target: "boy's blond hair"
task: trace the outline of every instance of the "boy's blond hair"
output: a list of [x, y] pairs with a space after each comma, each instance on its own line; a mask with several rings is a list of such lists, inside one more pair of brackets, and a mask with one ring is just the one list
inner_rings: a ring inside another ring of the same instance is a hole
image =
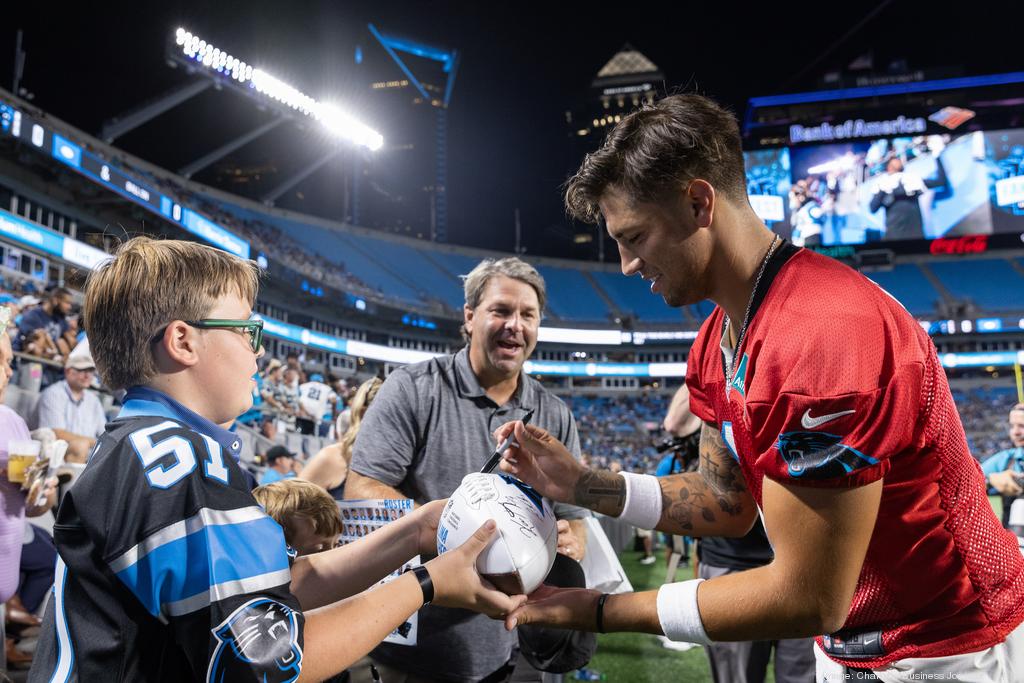
[[152, 348], [155, 336], [173, 320], [199, 320], [206, 316], [222, 296], [236, 294], [253, 305], [258, 289], [258, 268], [254, 263], [214, 248], [187, 241], [158, 240], [138, 236], [121, 245], [112, 258], [93, 271], [87, 281], [83, 314], [94, 362], [105, 384], [113, 390], [148, 383], [157, 373]]
[[264, 508], [267, 514], [282, 526], [287, 541], [291, 541], [295, 533], [294, 518], [300, 516], [310, 520], [317, 536], [338, 536], [342, 529], [342, 519], [336, 501], [321, 487], [313, 483], [297, 479], [285, 479], [257, 487], [253, 492], [254, 497]]

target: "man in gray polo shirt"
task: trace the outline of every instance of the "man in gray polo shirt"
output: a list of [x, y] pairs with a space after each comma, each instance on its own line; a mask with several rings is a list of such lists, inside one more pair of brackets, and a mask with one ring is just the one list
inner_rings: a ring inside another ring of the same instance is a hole
[[[546, 428], [579, 458], [579, 440], [575, 422], [567, 406], [521, 370], [534, 349], [546, 297], [543, 279], [533, 267], [514, 257], [497, 261], [485, 260], [465, 278], [464, 336], [470, 344], [458, 353], [401, 368], [390, 374], [364, 418], [353, 449], [353, 457], [345, 492], [347, 498], [411, 498], [419, 503], [450, 496], [466, 474], [480, 470], [494, 450], [493, 431], [506, 422], [523, 418], [529, 410], [535, 410], [532, 423]], [[414, 647], [383, 644], [370, 654], [387, 683], [417, 683], [425, 681], [506, 681], [515, 662], [510, 662], [517, 635], [506, 632], [502, 623], [465, 611], [428, 606], [419, 611], [418, 644]], [[570, 521], [573, 533], [559, 535], [559, 550], [580, 561], [586, 534], [582, 523]], [[557, 504], [554, 512], [561, 519], [580, 520], [589, 513], [578, 508]], [[365, 671], [353, 670], [353, 681], [359, 683]]]

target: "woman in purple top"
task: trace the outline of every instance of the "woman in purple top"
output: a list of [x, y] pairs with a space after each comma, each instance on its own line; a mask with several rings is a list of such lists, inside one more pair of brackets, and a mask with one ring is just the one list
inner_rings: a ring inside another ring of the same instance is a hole
[[[8, 442], [12, 440], [30, 439], [30, 435], [24, 420], [2, 402], [9, 381], [12, 374], [11, 363], [13, 356], [11, 341], [6, 329], [9, 322], [11, 309], [0, 305], [0, 604], [7, 602], [16, 593], [19, 577], [19, 566], [24, 533], [25, 516], [37, 516], [45, 513], [54, 505], [56, 498], [55, 480], [48, 481], [45, 489], [46, 495], [44, 504], [40, 506], [26, 505], [26, 494], [20, 490], [20, 485], [7, 480]], [[38, 489], [34, 488], [27, 500], [33, 501], [37, 499]]]

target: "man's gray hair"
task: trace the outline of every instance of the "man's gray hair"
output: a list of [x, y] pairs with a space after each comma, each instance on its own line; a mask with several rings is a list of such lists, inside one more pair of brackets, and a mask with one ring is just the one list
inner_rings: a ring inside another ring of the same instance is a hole
[[[546, 304], [546, 286], [543, 278], [533, 266], [516, 257], [507, 257], [500, 259], [486, 259], [481, 262], [468, 274], [461, 276], [464, 282], [464, 289], [465, 305], [472, 309], [476, 308], [482, 299], [483, 293], [490, 279], [496, 276], [503, 276], [523, 282], [531, 286], [536, 292], [539, 305], [539, 314], [543, 315]], [[468, 340], [464, 328], [463, 335]]]

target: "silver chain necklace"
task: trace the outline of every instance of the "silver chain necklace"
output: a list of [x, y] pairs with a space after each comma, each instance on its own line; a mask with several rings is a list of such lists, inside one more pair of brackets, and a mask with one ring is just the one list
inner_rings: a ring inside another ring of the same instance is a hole
[[[733, 353], [726, 368], [726, 384], [727, 390], [733, 379], [736, 363], [750, 320], [751, 309], [764, 273], [769, 262], [779, 242], [779, 235], [774, 235], [773, 240], [762, 261], [756, 276], [751, 294], [747, 304], [744, 316]], [[727, 333], [730, 323], [730, 319], [727, 313], [724, 319], [723, 336]]]

